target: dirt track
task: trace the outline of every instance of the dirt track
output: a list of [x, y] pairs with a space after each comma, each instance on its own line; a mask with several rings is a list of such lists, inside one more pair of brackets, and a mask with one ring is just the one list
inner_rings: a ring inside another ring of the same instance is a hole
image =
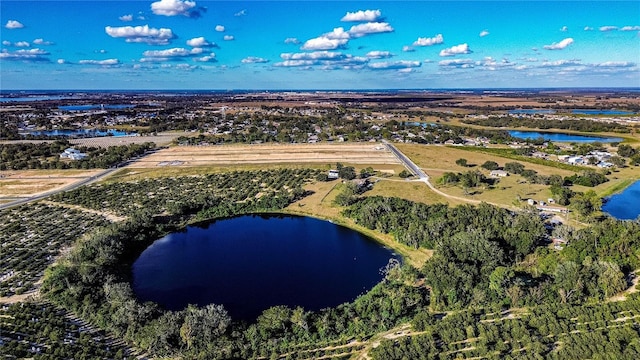
[[288, 144], [209, 146], [183, 146], [164, 149], [143, 158], [131, 164], [130, 167], [141, 168], [171, 166], [194, 166], [240, 164], [310, 163], [331, 164], [338, 162], [354, 164], [399, 164], [398, 160], [389, 152], [383, 144], [373, 143], [364, 143], [362, 144]]

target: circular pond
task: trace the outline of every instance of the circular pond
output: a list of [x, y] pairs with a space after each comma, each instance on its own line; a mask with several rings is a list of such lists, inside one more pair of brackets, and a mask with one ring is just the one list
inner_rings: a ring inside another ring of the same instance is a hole
[[394, 253], [358, 232], [329, 222], [311, 218], [283, 215], [249, 215], [216, 221], [198, 226], [187, 227], [184, 231], [171, 234], [156, 241], [142, 253], [133, 265], [133, 289], [140, 300], [156, 302], [171, 310], [180, 310], [188, 304], [204, 305], [212, 303], [223, 304], [234, 319], [254, 320], [263, 310], [276, 305], [301, 306], [308, 310], [317, 310], [351, 301], [371, 288], [383, 278], [379, 270], [392, 258], [400, 259]]

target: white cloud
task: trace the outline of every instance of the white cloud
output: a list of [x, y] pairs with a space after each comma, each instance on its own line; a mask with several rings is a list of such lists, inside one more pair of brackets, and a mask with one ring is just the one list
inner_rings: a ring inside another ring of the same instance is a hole
[[133, 15], [131, 14], [126, 14], [128, 15], [123, 15], [119, 17], [119, 21], [120, 20], [124, 22], [129, 22], [133, 20]]
[[438, 34], [431, 38], [425, 37], [419, 37], [414, 43], [413, 41], [413, 46], [430, 46], [438, 44], [442, 44], [444, 41], [442, 34]]
[[242, 59], [241, 62], [245, 64], [262, 63], [266, 63], [270, 60], [259, 57], [257, 57], [249, 56], [249, 57]]
[[402, 69], [420, 67], [422, 62], [417, 61], [413, 61], [399, 60], [401, 61], [387, 62], [383, 62], [369, 63], [368, 68], [375, 70], [395, 70]]
[[20, 41], [15, 43], [14, 42], [14, 46], [19, 47], [30, 47], [30, 43], [26, 41]]
[[484, 37], [490, 34], [488, 30], [482, 30], [479, 34], [480, 37]]
[[304, 53], [283, 53], [280, 55], [283, 60], [333, 60], [346, 58], [344, 54], [339, 52], [321, 51], [314, 51], [316, 52]]
[[592, 31], [593, 29], [593, 28], [589, 26], [585, 26], [584, 29], [584, 31]]
[[175, 16], [179, 15], [190, 16], [192, 10], [196, 5], [196, 1], [176, 0], [161, 0], [151, 4], [151, 9], [153, 13], [157, 15], [170, 16]]
[[158, 50], [148, 50], [143, 52], [143, 56], [147, 58], [172, 58], [185, 57], [202, 54], [203, 50], [202, 48], [195, 48], [190, 50], [183, 48], [170, 48], [172, 49]]
[[50, 60], [44, 56], [51, 54], [45, 50], [37, 48], [33, 48], [31, 49], [22, 49], [10, 52], [4, 48], [0, 54], [0, 59], [15, 60], [40, 61], [48, 61]]
[[440, 66], [447, 67], [458, 67], [463, 68], [474, 67], [474, 61], [470, 59], [453, 59], [451, 60], [443, 60], [439, 61], [438, 65]]
[[557, 43], [553, 43], [550, 45], [544, 45], [543, 48], [549, 50], [560, 50], [564, 49], [570, 45], [574, 42], [573, 38], [566, 38]]
[[215, 55], [216, 57], [215, 53], [210, 53], [210, 55], [202, 56], [204, 57], [194, 58], [194, 61], [199, 62], [216, 62]]
[[119, 60], [114, 58], [115, 59], [97, 60], [81, 60], [77, 63], [87, 65], [96, 65], [109, 66], [116, 65], [120, 64]]
[[99, 49], [101, 50], [95, 51], [102, 54], [106, 54], [107, 52], [107, 50], [103, 49]]
[[223, 38], [223, 40], [227, 41], [231, 41], [235, 39], [234, 36], [230, 35], [225, 35]]
[[360, 10], [356, 12], [347, 12], [345, 16], [340, 21], [347, 22], [356, 22], [375, 21], [381, 18], [381, 10]]
[[625, 26], [619, 29], [622, 31], [640, 31], [640, 26]]
[[471, 51], [468, 45], [469, 44], [464, 43], [464, 44], [457, 45], [450, 48], [445, 49], [441, 50], [440, 54], [439, 55], [444, 57], [445, 56], [454, 56], [460, 54], [466, 54], [471, 53]]
[[297, 67], [308, 66], [312, 66], [317, 64], [317, 62], [313, 60], [284, 60], [286, 61], [279, 62], [274, 64], [274, 66], [281, 67]]
[[243, 9], [233, 15], [237, 17], [243, 16], [246, 16], [247, 14], [247, 10], [245, 9]]
[[352, 26], [348, 33], [352, 38], [356, 38], [371, 34], [391, 32], [395, 31], [388, 23], [384, 22], [367, 22], [369, 23], [360, 24]]
[[53, 42], [47, 41], [46, 42], [43, 38], [33, 39], [33, 44], [38, 45], [53, 45]]
[[2, 45], [6, 46], [10, 46], [13, 44], [9, 41], [5, 40], [3, 42], [2, 40]]
[[284, 43], [289, 44], [299, 44], [300, 42], [297, 38], [291, 37], [284, 39]]
[[216, 25], [215, 27], [215, 31], [219, 32], [223, 32], [225, 31], [225, 27], [222, 25]]
[[146, 43], [152, 45], [166, 45], [175, 37], [171, 29], [165, 28], [155, 29], [157, 28], [151, 28], [147, 25], [142, 26], [135, 26], [113, 27], [109, 26], [105, 27], [105, 32], [110, 36], [116, 38], [125, 38], [126, 42], [137, 43]]
[[601, 26], [599, 29], [600, 31], [605, 32], [611, 31], [618, 30], [618, 27], [616, 26]]
[[186, 41], [186, 45], [193, 47], [208, 47], [215, 46], [215, 44], [208, 41], [203, 37], [196, 37], [198, 38], [193, 38]]
[[300, 49], [307, 50], [333, 50], [346, 45], [351, 37], [352, 36], [341, 27], [337, 27], [330, 32], [323, 34], [319, 37], [307, 40]]
[[65, 59], [58, 59], [57, 62], [59, 64], [65, 64], [67, 63]]
[[357, 57], [339, 52], [323, 51], [314, 51], [316, 52], [302, 53], [283, 53], [279, 56], [285, 61], [275, 63], [274, 66], [281, 67], [309, 67], [318, 65], [322, 67], [323, 70], [331, 70], [339, 68], [346, 69], [361, 69], [370, 59], [363, 57]]
[[5, 26], [5, 28], [10, 29], [17, 29], [24, 28], [24, 25], [18, 21], [16, 20], [8, 20]]
[[373, 59], [378, 59], [389, 58], [393, 56], [394, 55], [387, 51], [371, 51], [364, 55], [368, 58]]
[[557, 67], [572, 66], [583, 65], [580, 60], [574, 59], [570, 59], [572, 60], [566, 60], [546, 61], [544, 62], [539, 66], [544, 67]]
[[563, 26], [560, 30], [560, 31], [564, 32], [568, 31], [568, 27], [567, 26]]
[[403, 52], [413, 52], [416, 50], [413, 47], [409, 46], [403, 46], [402, 49]]
[[596, 67], [610, 67], [619, 68], [634, 67], [636, 64], [632, 62], [614, 61], [608, 61], [601, 63], [595, 64]]

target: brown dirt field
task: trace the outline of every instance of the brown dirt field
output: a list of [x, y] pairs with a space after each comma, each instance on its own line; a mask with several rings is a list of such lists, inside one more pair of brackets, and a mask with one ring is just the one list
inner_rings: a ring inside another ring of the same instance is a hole
[[135, 168], [187, 167], [213, 165], [272, 164], [282, 164], [286, 163], [299, 164], [333, 164], [337, 162], [353, 164], [399, 164], [398, 160], [385, 148], [377, 151], [376, 147], [380, 148], [384, 146], [376, 143], [365, 143], [361, 144], [307, 144], [245, 145], [213, 146], [183, 146], [160, 150], [133, 163], [128, 167]]
[[0, 198], [5, 197], [29, 197], [66, 186], [85, 178], [92, 176], [100, 172], [101, 170], [22, 170], [20, 171], [3, 171], [0, 178]]

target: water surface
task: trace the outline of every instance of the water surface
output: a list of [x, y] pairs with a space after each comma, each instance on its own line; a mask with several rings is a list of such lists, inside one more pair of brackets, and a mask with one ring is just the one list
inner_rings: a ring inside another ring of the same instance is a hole
[[189, 226], [185, 231], [171, 234], [155, 242], [143, 252], [133, 265], [133, 288], [139, 299], [154, 301], [171, 310], [180, 310], [190, 303], [202, 306], [211, 303], [223, 304], [234, 319], [254, 320], [263, 310], [276, 305], [301, 306], [308, 310], [318, 310], [354, 300], [359, 295], [369, 290], [382, 279], [379, 269], [386, 265], [390, 259], [399, 257], [386, 248], [357, 232], [326, 221], [311, 218], [276, 215], [250, 215], [217, 221], [203, 226]]
[[637, 219], [640, 214], [640, 181], [636, 181], [622, 192], [609, 197], [602, 207], [602, 211], [618, 219], [625, 220]]
[[530, 131], [509, 131], [509, 134], [514, 137], [525, 140], [533, 140], [543, 138], [548, 141], [557, 142], [580, 142], [584, 143], [601, 142], [603, 143], [608, 142], [619, 142], [623, 140], [622, 138], [591, 136], [562, 133], [553, 133]]

